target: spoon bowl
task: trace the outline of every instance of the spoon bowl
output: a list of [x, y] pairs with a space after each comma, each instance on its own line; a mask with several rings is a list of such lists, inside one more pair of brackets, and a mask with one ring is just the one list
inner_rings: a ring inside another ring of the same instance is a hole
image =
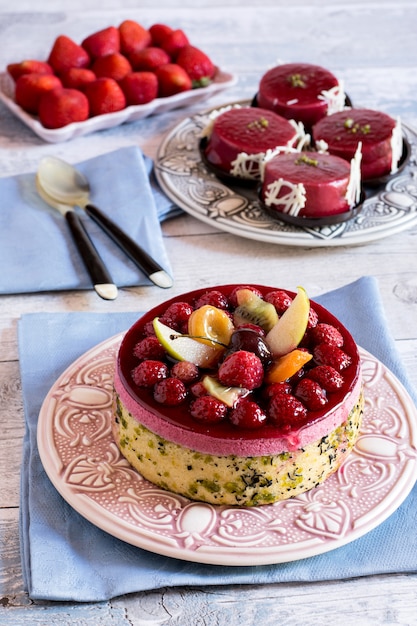
[[71, 206], [80, 206], [130, 258], [153, 283], [162, 288], [171, 288], [173, 283], [172, 279], [162, 267], [140, 246], [103, 212], [90, 202], [90, 187], [88, 179], [75, 167], [63, 160], [53, 156], [48, 156], [41, 159], [37, 174], [38, 181], [41, 187], [51, 200]]

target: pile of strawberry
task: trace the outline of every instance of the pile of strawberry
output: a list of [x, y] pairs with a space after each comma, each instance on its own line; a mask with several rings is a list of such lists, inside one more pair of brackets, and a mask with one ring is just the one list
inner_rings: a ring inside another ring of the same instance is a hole
[[177, 93], [208, 85], [213, 80], [216, 69], [210, 58], [198, 48], [192, 45], [184, 32], [164, 24], [154, 24], [148, 29], [133, 20], [125, 20], [118, 27], [110, 26], [88, 36], [79, 44], [63, 34], [57, 37], [46, 61], [30, 59], [8, 65], [6, 69], [15, 82], [15, 101], [26, 112], [38, 116], [41, 123], [45, 128], [55, 129], [63, 127], [73, 122], [82, 122], [90, 117], [119, 111], [130, 105], [143, 105], [159, 97], [168, 97]]
[[[229, 345], [220, 361], [210, 373], [226, 391], [236, 388], [241, 390], [232, 406], [218, 397], [213, 396], [202, 383], [207, 371], [189, 362], [172, 360], [155, 335], [152, 321], [145, 323], [142, 337], [136, 339], [133, 349], [133, 356], [137, 363], [130, 372], [134, 386], [150, 393], [156, 402], [167, 407], [188, 405], [188, 411], [195, 420], [207, 424], [215, 424], [226, 420], [238, 427], [252, 430], [268, 424], [285, 433], [299, 429], [311, 419], [317, 419], [318, 412], [326, 411], [332, 404], [332, 399], [346, 389], [348, 384], [345, 375], [353, 363], [341, 331], [332, 324], [320, 319], [315, 309], [311, 307], [307, 329], [300, 348], [312, 353], [314, 358], [292, 375], [275, 382], [268, 381], [269, 352], [263, 340], [265, 333], [261, 327], [253, 324], [243, 324], [234, 331]], [[210, 290], [202, 294], [192, 303], [185, 301], [174, 302], [161, 314], [160, 320], [177, 332], [184, 332], [192, 312], [205, 305], [210, 304], [225, 311], [232, 316], [236, 303], [235, 293], [243, 286], [239, 286], [228, 296], [217, 290]], [[274, 290], [265, 294], [257, 293], [275, 306], [280, 316], [290, 306], [292, 299], [284, 290]]]

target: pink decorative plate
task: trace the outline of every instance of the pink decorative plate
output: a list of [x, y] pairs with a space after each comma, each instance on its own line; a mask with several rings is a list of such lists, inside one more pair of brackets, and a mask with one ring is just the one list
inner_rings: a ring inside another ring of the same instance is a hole
[[319, 487], [287, 501], [251, 509], [211, 505], [195, 502], [158, 488], [141, 477], [120, 454], [112, 438], [112, 385], [115, 359], [122, 335], [117, 335], [84, 354], [63, 373], [50, 390], [41, 409], [38, 426], [38, 444], [40, 456], [49, 478], [67, 502], [92, 523], [114, 536], [140, 548], [171, 557], [208, 564], [247, 566], [287, 562], [323, 553], [353, 541], [379, 525], [399, 507], [411, 490], [417, 477], [417, 411], [404, 387], [384, 365], [361, 348], [365, 386], [365, 410], [363, 428], [354, 450], [340, 470]]

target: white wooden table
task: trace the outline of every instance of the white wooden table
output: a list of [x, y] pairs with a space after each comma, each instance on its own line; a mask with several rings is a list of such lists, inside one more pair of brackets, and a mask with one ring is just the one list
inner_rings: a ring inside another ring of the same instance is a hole
[[[417, 129], [417, 1], [370, 0], [360, 3], [347, 0], [263, 0], [222, 0], [144, 1], [139, 4], [129, 0], [120, 0], [117, 4], [109, 0], [16, 1], [0, 0], [0, 69], [19, 59], [44, 56], [54, 38], [62, 32], [80, 41], [86, 34], [131, 17], [146, 25], [161, 21], [181, 28], [223, 68], [239, 75], [238, 83], [227, 92], [212, 99], [209, 106], [252, 97], [262, 73], [279, 59], [287, 61], [301, 60], [323, 65], [342, 78], [354, 103], [384, 110]], [[139, 593], [97, 604], [66, 604], [31, 601], [23, 590], [18, 539], [19, 477], [23, 423], [16, 330], [19, 317], [26, 312], [53, 311], [131, 311], [149, 309], [167, 296], [156, 287], [122, 289], [117, 300], [110, 303], [99, 299], [93, 291], [4, 296], [0, 297], [0, 624], [100, 624], [168, 625], [263, 624], [406, 625], [417, 624], [417, 574], [379, 576], [326, 583], [167, 589]], [[316, 248], [294, 248], [249, 240], [221, 231], [186, 214], [163, 224], [163, 233], [176, 280], [170, 295], [217, 283], [240, 282], [274, 283], [292, 289], [301, 282], [312, 297], [368, 274], [377, 277], [391, 330], [413, 383], [417, 384], [417, 252], [416, 247], [417, 227], [358, 247]], [[0, 105], [0, 176], [35, 171], [39, 158], [50, 153], [74, 162], [124, 146], [137, 144], [152, 158], [165, 134], [192, 111], [179, 110], [61, 144], [44, 143]]]

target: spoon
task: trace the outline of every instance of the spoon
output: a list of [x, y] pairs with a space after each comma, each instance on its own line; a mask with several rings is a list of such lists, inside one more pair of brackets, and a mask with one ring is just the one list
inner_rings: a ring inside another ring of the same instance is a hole
[[86, 177], [78, 170], [70, 164], [61, 159], [52, 156], [48, 156], [41, 159], [37, 174], [41, 187], [53, 200], [72, 206], [78, 206], [84, 209], [89, 216], [95, 221], [132, 260], [145, 274], [153, 283], [162, 288], [171, 288], [173, 283], [172, 279], [153, 258], [97, 207], [90, 203], [90, 186]]
[[73, 236], [73, 239], [84, 262], [87, 270], [92, 280], [95, 290], [100, 297], [106, 300], [113, 300], [117, 297], [118, 293], [117, 287], [114, 283], [108, 271], [100, 257], [83, 224], [78, 214], [70, 206], [59, 202], [48, 195], [41, 185], [38, 176], [36, 176], [36, 184], [37, 190], [40, 196], [47, 204], [61, 213], [66, 219], [69, 227]]

